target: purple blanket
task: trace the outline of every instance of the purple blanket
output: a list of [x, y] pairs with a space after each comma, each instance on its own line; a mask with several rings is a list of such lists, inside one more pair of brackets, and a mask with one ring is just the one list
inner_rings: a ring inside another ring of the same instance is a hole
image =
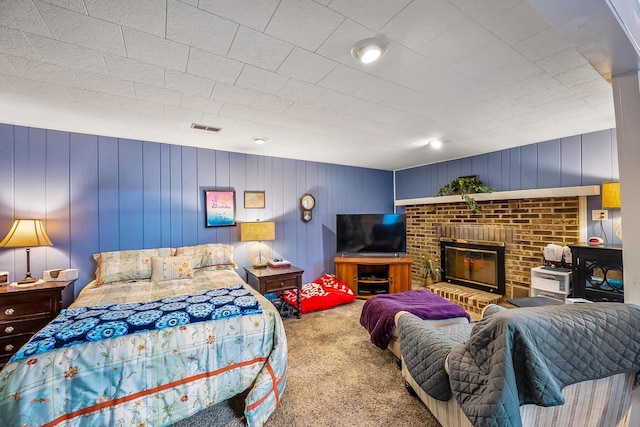
[[439, 320], [465, 316], [470, 321], [470, 315], [460, 306], [428, 290], [415, 290], [394, 294], [378, 295], [366, 301], [363, 307], [359, 323], [368, 330], [372, 343], [382, 349], [386, 349], [390, 341], [395, 326], [394, 317], [400, 311], [407, 311], [422, 319]]

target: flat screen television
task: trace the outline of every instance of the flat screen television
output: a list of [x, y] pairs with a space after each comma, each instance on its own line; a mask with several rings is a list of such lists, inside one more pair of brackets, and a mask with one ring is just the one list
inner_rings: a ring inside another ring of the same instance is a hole
[[338, 214], [336, 227], [337, 247], [337, 253], [356, 254], [371, 254], [394, 255], [406, 253], [406, 214]]

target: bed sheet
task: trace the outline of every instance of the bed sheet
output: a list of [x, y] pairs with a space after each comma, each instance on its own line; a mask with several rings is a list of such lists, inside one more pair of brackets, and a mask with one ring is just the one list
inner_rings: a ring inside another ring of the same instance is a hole
[[248, 426], [263, 425], [277, 405], [286, 385], [287, 369], [287, 343], [281, 318], [271, 303], [249, 286], [233, 270], [199, 271], [192, 280], [156, 285], [148, 280], [98, 286], [93, 282], [86, 286], [70, 308], [132, 302], [148, 302], [171, 296], [195, 293], [242, 283], [261, 301], [262, 313], [191, 324], [65, 347], [7, 364], [0, 374], [0, 426], [73, 426], [126, 425], [167, 426], [251, 388], [246, 400], [245, 413]]

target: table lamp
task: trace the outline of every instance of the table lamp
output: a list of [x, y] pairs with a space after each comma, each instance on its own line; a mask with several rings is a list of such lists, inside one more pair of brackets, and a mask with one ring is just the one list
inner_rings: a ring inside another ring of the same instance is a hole
[[[602, 209], [621, 209], [620, 182], [602, 182]], [[621, 217], [615, 223], [613, 227], [615, 235], [622, 241], [622, 232]]]
[[263, 222], [258, 221], [254, 222], [244, 222], [240, 224], [241, 241], [253, 241], [258, 242], [249, 248], [248, 255], [250, 261], [255, 268], [262, 268], [266, 267], [272, 253], [270, 248], [266, 244], [262, 243], [264, 241], [275, 240], [275, 222], [271, 221], [265, 221]]
[[32, 284], [39, 280], [32, 277], [30, 270], [30, 252], [32, 247], [47, 246], [53, 246], [53, 244], [46, 234], [42, 220], [34, 219], [16, 219], [13, 224], [10, 230], [0, 243], [0, 247], [15, 248], [26, 247], [27, 262], [26, 267], [27, 271], [24, 279], [17, 282], [19, 285]]

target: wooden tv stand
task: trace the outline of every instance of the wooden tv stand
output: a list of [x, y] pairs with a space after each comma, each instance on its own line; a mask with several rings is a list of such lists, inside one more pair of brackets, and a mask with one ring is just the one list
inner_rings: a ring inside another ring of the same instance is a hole
[[336, 256], [334, 260], [336, 267], [336, 275], [337, 279], [348, 284], [352, 291], [358, 298], [365, 299], [380, 294], [398, 293], [411, 290], [411, 271], [413, 260], [408, 257], [348, 257]]

